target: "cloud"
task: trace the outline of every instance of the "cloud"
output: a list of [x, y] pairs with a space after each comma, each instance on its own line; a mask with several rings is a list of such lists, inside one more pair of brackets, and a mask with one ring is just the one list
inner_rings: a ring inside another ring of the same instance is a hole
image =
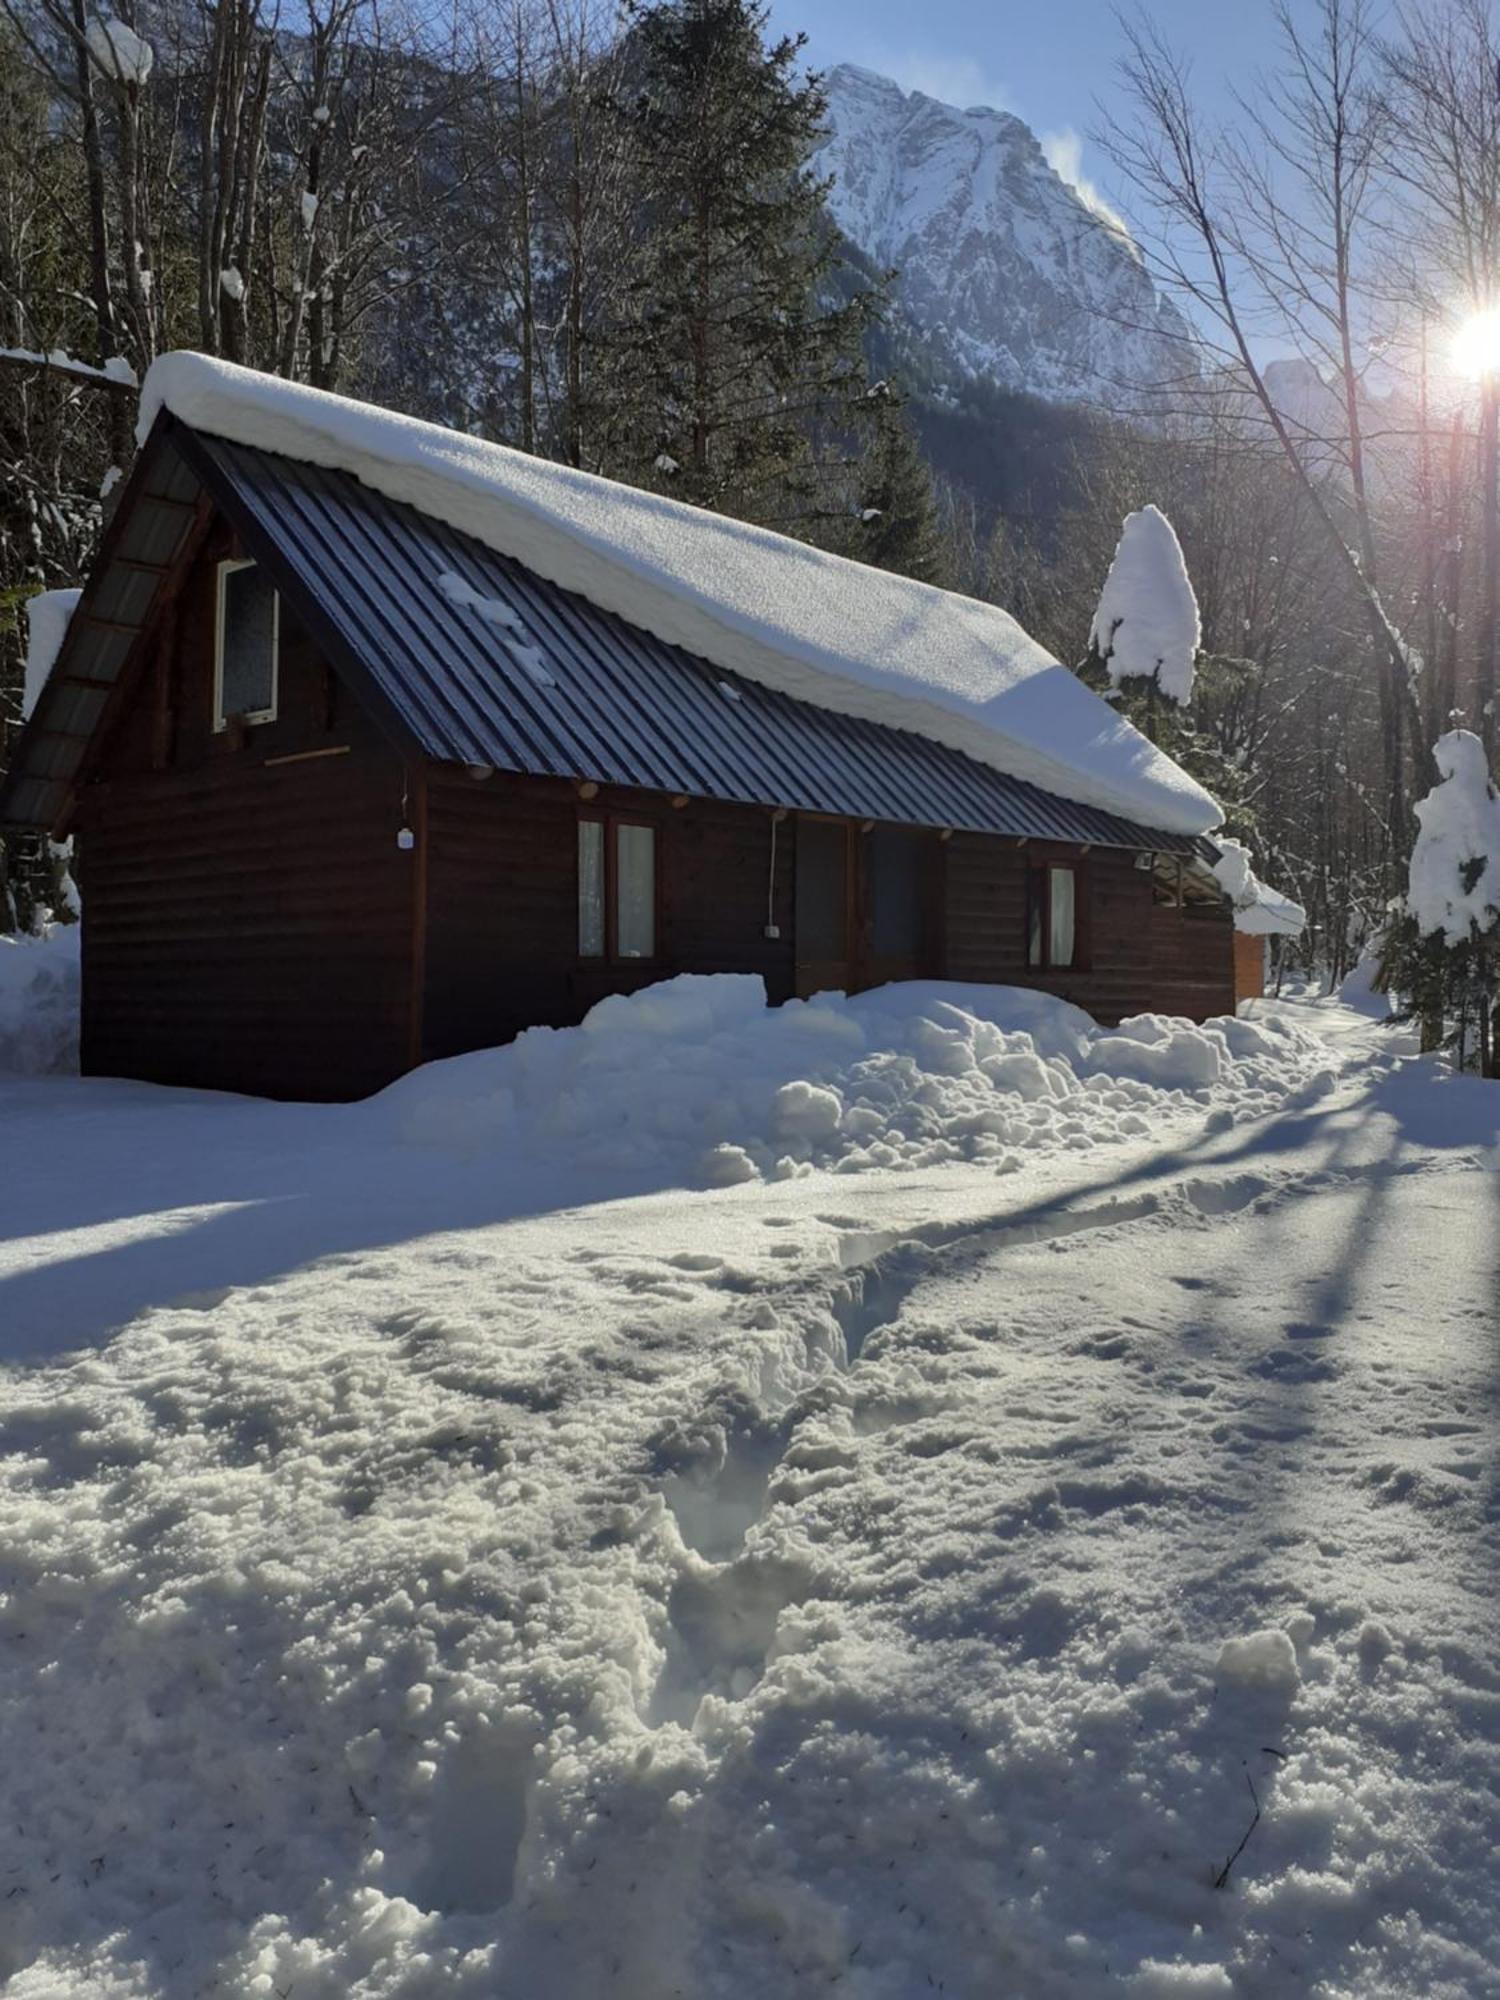
[[1039, 135], [1039, 144], [1049, 165], [1092, 211], [1129, 240], [1130, 232], [1123, 218], [1113, 209], [1083, 172], [1083, 140], [1077, 131], [1069, 127]]

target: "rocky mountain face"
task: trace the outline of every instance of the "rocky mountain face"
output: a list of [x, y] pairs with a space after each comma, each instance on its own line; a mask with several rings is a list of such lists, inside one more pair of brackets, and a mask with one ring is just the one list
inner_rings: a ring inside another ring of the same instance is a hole
[[925, 344], [952, 372], [1053, 401], [1092, 403], [1124, 412], [1140, 406], [1143, 393], [1192, 369], [1187, 327], [1174, 307], [1158, 294], [1129, 235], [1089, 204], [1055, 172], [1027, 124], [1011, 114], [986, 108], [957, 109], [853, 65], [840, 65], [827, 75], [829, 137], [816, 160], [817, 171], [834, 178], [828, 202], [839, 228], [874, 264], [898, 269], [897, 303]]

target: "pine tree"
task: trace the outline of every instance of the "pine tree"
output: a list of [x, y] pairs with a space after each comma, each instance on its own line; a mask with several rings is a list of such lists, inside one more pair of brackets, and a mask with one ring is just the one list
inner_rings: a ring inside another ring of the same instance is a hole
[[636, 238], [624, 309], [601, 337], [614, 414], [608, 470], [699, 504], [807, 533], [836, 514], [828, 489], [869, 415], [860, 343], [879, 296], [868, 289], [836, 297], [837, 240], [822, 209], [825, 186], [806, 164], [820, 139], [825, 101], [817, 79], [797, 76], [801, 37], [766, 43], [767, 8], [753, 0], [630, 0], [629, 39], [611, 106], [639, 193]]
[[891, 400], [885, 404], [875, 439], [861, 467], [857, 506], [857, 529], [849, 553], [868, 564], [935, 585], [946, 584], [948, 569], [929, 470], [914, 434], [899, 407]]

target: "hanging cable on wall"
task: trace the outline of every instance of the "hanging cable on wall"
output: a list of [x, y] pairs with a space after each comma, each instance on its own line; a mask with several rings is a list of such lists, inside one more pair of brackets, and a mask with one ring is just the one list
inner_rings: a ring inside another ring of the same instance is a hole
[[776, 809], [771, 816], [771, 830], [766, 919], [763, 935], [770, 940], [780, 940], [780, 928], [775, 919], [775, 894], [778, 830], [779, 824], [786, 816], [785, 809]]

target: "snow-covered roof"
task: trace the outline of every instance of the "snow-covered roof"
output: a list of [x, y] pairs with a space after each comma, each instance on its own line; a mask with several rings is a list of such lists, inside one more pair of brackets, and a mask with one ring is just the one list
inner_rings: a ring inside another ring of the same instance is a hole
[[1214, 844], [1221, 850], [1213, 871], [1232, 907], [1235, 929], [1253, 935], [1299, 936], [1306, 926], [1306, 911], [1281, 892], [1264, 883], [1254, 872], [1251, 853], [1241, 842], [1218, 835]]
[[996, 607], [848, 561], [765, 530], [416, 420], [187, 352], [159, 358], [142, 385], [141, 437], [164, 408], [198, 431], [353, 475], [363, 484], [458, 530], [645, 631], [730, 671], [828, 710], [916, 732], [1059, 796], [1168, 831], [1193, 835], [1217, 826], [1221, 811], [1208, 794]]

